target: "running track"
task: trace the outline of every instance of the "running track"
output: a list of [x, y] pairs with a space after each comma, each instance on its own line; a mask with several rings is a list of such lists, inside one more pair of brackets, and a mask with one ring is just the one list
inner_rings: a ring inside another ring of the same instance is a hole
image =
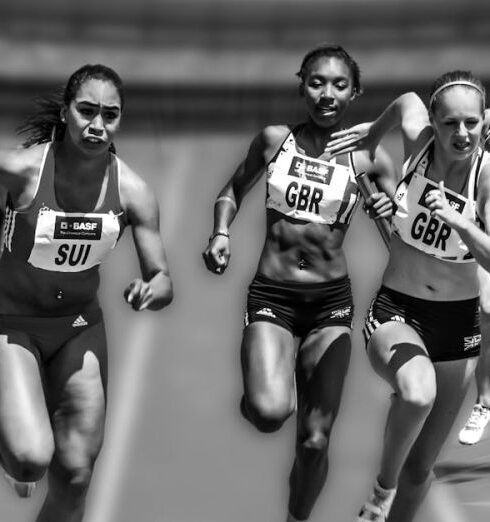
[[[134, 314], [122, 303], [122, 289], [139, 272], [131, 241], [131, 234], [127, 233], [103, 271], [102, 297], [106, 305], [111, 367], [108, 426], [105, 445], [91, 493], [87, 522], [283, 522], [287, 495], [287, 475], [291, 466], [294, 422], [289, 421], [281, 432], [267, 437], [254, 432], [236, 413], [241, 389], [238, 354], [246, 287], [254, 272], [264, 235], [264, 185], [258, 185], [250, 194], [232, 228], [232, 263], [226, 274], [220, 278], [205, 271], [200, 255], [210, 233], [213, 198], [246, 149], [250, 135], [199, 135], [165, 136], [150, 122], [147, 131], [137, 135], [123, 134], [117, 144], [121, 156], [150, 182], [162, 206], [162, 227], [176, 294], [175, 302], [162, 314]], [[360, 334], [361, 319], [380, 278], [386, 254], [373, 225], [358, 211], [347, 240], [356, 307], [356, 318], [353, 355], [343, 403], [332, 441], [330, 481], [310, 521], [353, 522], [375, 476], [389, 392], [368, 367]], [[490, 438], [472, 449], [458, 446], [454, 432], [441, 456], [440, 482], [416, 522], [482, 522], [489, 519]], [[0, 483], [0, 522], [31, 522], [41, 501], [44, 484], [30, 501], [18, 500], [6, 484]], [[475, 396], [472, 389], [455, 430], [463, 423]]]

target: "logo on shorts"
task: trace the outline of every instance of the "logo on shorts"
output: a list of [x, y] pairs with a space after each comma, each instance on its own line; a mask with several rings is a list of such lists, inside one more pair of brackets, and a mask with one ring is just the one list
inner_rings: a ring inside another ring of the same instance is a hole
[[332, 311], [330, 315], [330, 318], [344, 318], [350, 316], [351, 312], [351, 305], [347, 307], [343, 308]]
[[397, 315], [393, 315], [395, 316], [391, 316], [390, 319], [391, 321], [395, 321], [405, 323], [405, 318], [403, 316]]
[[264, 315], [272, 318], [276, 318], [276, 316], [270, 308], [263, 308], [256, 312], [256, 315]]
[[82, 315], [79, 315], [74, 321], [72, 324], [72, 327], [79, 327], [88, 325], [88, 322], [84, 319]]
[[481, 341], [481, 334], [476, 335], [464, 337], [464, 346], [463, 350], [465, 351], [476, 348], [480, 345]]

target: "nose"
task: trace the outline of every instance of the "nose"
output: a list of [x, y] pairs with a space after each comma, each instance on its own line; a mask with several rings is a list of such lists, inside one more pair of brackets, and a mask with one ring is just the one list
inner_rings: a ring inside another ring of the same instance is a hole
[[328, 82], [329, 83], [326, 83], [324, 88], [322, 92], [322, 97], [325, 98], [332, 99], [333, 97], [333, 88], [332, 84]]
[[92, 120], [89, 127], [89, 132], [93, 133], [93, 134], [98, 136], [102, 134], [103, 133], [104, 125], [103, 119], [101, 114], [99, 112]]
[[460, 122], [458, 125], [457, 130], [457, 135], [460, 136], [465, 136], [468, 134], [468, 130], [464, 122]]

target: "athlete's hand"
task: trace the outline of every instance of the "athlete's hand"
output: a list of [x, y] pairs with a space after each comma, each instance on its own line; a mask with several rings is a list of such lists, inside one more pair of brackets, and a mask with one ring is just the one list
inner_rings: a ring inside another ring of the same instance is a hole
[[392, 200], [388, 197], [386, 193], [382, 192], [377, 192], [372, 194], [371, 194], [364, 204], [364, 209], [367, 213], [369, 217], [375, 220], [385, 218], [390, 219], [394, 212], [394, 204]]
[[146, 309], [150, 305], [154, 298], [150, 283], [146, 282], [139, 278], [137, 278], [130, 283], [124, 292], [124, 297], [127, 303], [136, 311], [141, 311]]
[[221, 234], [216, 236], [209, 241], [208, 245], [202, 254], [205, 264], [208, 270], [216, 274], [221, 275], [227, 268], [231, 254], [230, 247], [230, 238]]
[[358, 150], [365, 150], [374, 151], [378, 144], [377, 140], [371, 131], [373, 124], [372, 122], [366, 122], [354, 126], [350, 128], [332, 133], [331, 138], [334, 138], [326, 144], [327, 146], [324, 151], [332, 156], [334, 156]]
[[436, 217], [450, 226], [456, 229], [463, 224], [464, 219], [460, 213], [455, 210], [448, 200], [445, 194], [444, 182], [440, 180], [438, 188], [430, 191], [426, 194], [425, 202], [431, 212], [431, 216]]

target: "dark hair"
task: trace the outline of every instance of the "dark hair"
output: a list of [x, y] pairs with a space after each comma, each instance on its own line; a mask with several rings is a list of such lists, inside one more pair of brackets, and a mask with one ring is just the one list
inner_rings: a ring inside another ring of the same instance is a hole
[[301, 80], [302, 84], [304, 82], [311, 64], [317, 59], [321, 57], [335, 57], [341, 59], [347, 66], [350, 70], [352, 76], [353, 86], [353, 92], [356, 97], [362, 94], [362, 89], [360, 81], [360, 69], [358, 64], [342, 46], [330, 43], [323, 43], [307, 52], [303, 59], [299, 70], [296, 74]]
[[[112, 69], [101, 64], [91, 65], [87, 64], [76, 70], [69, 78], [64, 88], [60, 88], [49, 95], [34, 99], [35, 110], [34, 114], [27, 118], [18, 129], [18, 134], [27, 134], [27, 139], [22, 143], [23, 148], [53, 140], [57, 141], [63, 139], [65, 132], [66, 124], [61, 121], [60, 111], [64, 106], [68, 106], [75, 97], [81, 86], [88, 80], [97, 79], [112, 82], [118, 92], [121, 102], [121, 110], [124, 105], [124, 91], [122, 81], [118, 74]], [[112, 143], [110, 151], [115, 152], [115, 148]]]
[[470, 71], [460, 70], [456, 70], [454, 71], [446, 72], [435, 80], [432, 85], [430, 92], [429, 111], [434, 112], [434, 105], [440, 92], [444, 92], [444, 86], [452, 87], [448, 84], [454, 83], [454, 86], [459, 85], [455, 82], [468, 82], [460, 84], [469, 88], [473, 85], [475, 89], [481, 93], [482, 101], [482, 111], [484, 110], [486, 102], [486, 90], [481, 80]]

